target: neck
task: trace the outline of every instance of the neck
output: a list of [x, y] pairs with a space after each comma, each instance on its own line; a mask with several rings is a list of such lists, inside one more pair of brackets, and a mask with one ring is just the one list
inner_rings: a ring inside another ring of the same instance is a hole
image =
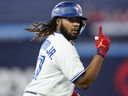
[[60, 29], [57, 25], [56, 32], [60, 33]]

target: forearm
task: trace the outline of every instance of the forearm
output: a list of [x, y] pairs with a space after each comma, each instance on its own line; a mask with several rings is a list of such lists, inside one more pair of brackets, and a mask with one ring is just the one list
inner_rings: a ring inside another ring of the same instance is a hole
[[92, 81], [95, 81], [98, 75], [100, 70], [103, 63], [103, 59], [105, 59], [103, 57], [99, 55], [95, 55], [92, 60], [91, 62], [86, 69], [86, 73], [83, 78], [84, 80], [85, 78], [86, 83], [90, 84], [94, 82]]
[[86, 69], [86, 70], [85, 74], [80, 77], [80, 79], [78, 79], [75, 83], [76, 85], [82, 88], [87, 89], [96, 79], [98, 75], [102, 65], [104, 57], [103, 59], [103, 57], [99, 55], [95, 55], [92, 60], [91, 62]]

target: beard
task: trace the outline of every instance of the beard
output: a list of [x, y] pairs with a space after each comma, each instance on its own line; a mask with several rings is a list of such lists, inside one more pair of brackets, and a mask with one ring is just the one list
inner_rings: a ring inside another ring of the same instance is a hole
[[[74, 40], [78, 38], [78, 35], [73, 36], [69, 33], [68, 32], [66, 28], [61, 24], [60, 29], [60, 31], [63, 35], [68, 41], [70, 40]], [[78, 33], [79, 33], [79, 32], [78, 31]]]

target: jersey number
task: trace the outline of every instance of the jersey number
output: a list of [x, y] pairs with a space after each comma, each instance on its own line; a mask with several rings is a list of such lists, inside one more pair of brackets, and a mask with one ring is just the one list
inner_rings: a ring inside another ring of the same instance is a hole
[[42, 68], [43, 62], [44, 64], [45, 56], [41, 55], [39, 59], [39, 66], [37, 70], [34, 75], [33, 79], [37, 80], [37, 76], [38, 76]]

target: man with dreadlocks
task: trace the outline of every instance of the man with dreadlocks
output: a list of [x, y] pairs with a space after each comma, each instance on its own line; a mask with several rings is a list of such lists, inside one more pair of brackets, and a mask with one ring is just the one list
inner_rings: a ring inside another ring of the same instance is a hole
[[106, 36], [102, 34], [102, 27], [99, 28], [99, 35], [97, 39], [96, 40], [96, 44], [97, 52], [94, 56], [91, 62], [86, 69], [84, 67], [76, 50], [73, 42], [79, 35], [83, 30], [85, 28], [85, 24], [86, 18], [82, 16], [82, 10], [79, 4], [74, 3], [67, 1], [64, 2], [61, 2], [56, 5], [52, 11], [51, 16], [51, 20], [45, 23], [33, 24], [33, 27], [28, 28], [27, 30], [31, 32], [37, 32], [35, 39], [43, 40], [43, 42], [39, 52], [39, 54], [36, 66], [35, 73], [33, 77], [33, 79], [30, 83], [25, 89], [24, 95], [23, 96], [71, 96], [81, 96], [75, 91], [74, 90], [75, 86], [77, 86], [83, 89], [86, 89], [94, 82], [98, 75], [102, 65], [103, 61], [104, 58], [110, 46], [110, 39]]

